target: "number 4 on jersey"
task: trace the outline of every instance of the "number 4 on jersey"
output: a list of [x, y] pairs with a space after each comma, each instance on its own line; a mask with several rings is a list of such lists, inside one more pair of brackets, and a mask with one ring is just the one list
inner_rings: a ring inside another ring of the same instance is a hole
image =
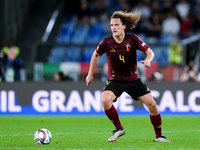
[[125, 62], [124, 56], [119, 55], [119, 59], [122, 61], [123, 61], [124, 64]]

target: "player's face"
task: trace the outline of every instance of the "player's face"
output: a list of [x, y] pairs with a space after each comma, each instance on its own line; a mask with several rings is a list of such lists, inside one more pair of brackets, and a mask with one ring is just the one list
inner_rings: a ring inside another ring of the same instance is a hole
[[124, 32], [124, 30], [126, 26], [122, 24], [122, 21], [118, 18], [112, 18], [110, 22], [111, 29], [113, 36], [119, 36], [123, 34]]

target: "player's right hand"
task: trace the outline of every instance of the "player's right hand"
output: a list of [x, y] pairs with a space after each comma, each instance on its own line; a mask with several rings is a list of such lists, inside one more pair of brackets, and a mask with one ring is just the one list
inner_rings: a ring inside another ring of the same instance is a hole
[[91, 75], [87, 75], [86, 80], [86, 84], [87, 86], [91, 86], [91, 85], [93, 81], [93, 76]]

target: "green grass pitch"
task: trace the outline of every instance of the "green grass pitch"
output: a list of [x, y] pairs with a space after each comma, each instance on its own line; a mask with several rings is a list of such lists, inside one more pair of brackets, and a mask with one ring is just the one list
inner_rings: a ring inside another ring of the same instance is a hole
[[[160, 143], [152, 142], [155, 138], [154, 130], [151, 124], [148, 116], [120, 116], [121, 121], [126, 131], [126, 135], [120, 138], [115, 142], [108, 142], [107, 139], [112, 135], [111, 131], [115, 128], [106, 116], [0, 116], [0, 149], [13, 149], [36, 150], [94, 150], [92, 149], [103, 150], [105, 149], [110, 150], [181, 150], [195, 150], [200, 149], [200, 116], [162, 116], [163, 126], [163, 133], [172, 143]], [[46, 128], [50, 130], [53, 137], [51, 143], [48, 145], [36, 145], [33, 139], [35, 131], [40, 128]]]

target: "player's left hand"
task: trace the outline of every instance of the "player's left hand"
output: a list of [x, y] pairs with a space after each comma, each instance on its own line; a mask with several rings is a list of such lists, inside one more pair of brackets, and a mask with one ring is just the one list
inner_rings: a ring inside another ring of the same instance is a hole
[[151, 66], [151, 62], [149, 61], [141, 60], [143, 61], [139, 61], [143, 64], [144, 64], [144, 67], [150, 67]]

